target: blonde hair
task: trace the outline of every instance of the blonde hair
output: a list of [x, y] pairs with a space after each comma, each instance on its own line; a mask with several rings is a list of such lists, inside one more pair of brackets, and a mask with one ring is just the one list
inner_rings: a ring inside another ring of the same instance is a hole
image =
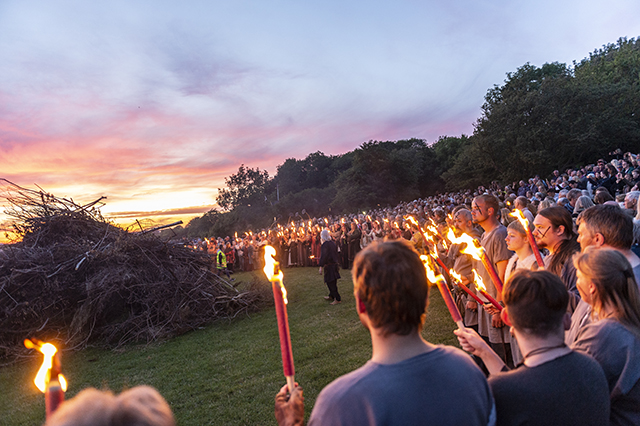
[[600, 314], [605, 307], [610, 307], [616, 320], [632, 329], [636, 334], [640, 335], [640, 296], [632, 267], [624, 255], [617, 250], [604, 248], [587, 247], [583, 253], [574, 256], [574, 265], [581, 273], [595, 285], [596, 290], [594, 295], [593, 306], [595, 312]]
[[116, 396], [108, 391], [100, 391], [94, 388], [89, 388], [82, 391], [72, 399], [64, 402], [46, 422], [44, 426], [175, 426], [175, 420], [170, 408], [165, 400], [154, 388], [147, 386], [137, 386]]

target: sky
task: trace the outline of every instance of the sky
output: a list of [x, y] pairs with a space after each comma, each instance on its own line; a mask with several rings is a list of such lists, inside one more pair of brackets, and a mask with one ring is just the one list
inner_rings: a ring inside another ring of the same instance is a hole
[[507, 74], [528, 62], [536, 66], [555, 61], [571, 64], [588, 56], [592, 51], [619, 38], [640, 36], [640, 3], [636, 0], [491, 0], [306, 1], [302, 0], [235, 1], [60, 1], [0, 0], [0, 177], [32, 189], [36, 184], [49, 192], [85, 203], [106, 195], [103, 214], [121, 223], [147, 217], [161, 222], [198, 215], [214, 207], [217, 190], [240, 165], [268, 170], [272, 177], [286, 158], [303, 158], [317, 150], [329, 155], [345, 153], [368, 141], [419, 138], [433, 144], [441, 136], [471, 135], [487, 90], [503, 83]]

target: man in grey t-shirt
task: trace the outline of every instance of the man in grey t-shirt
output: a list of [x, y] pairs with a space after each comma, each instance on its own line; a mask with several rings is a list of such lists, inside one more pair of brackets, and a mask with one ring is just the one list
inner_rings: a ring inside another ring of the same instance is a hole
[[[474, 198], [472, 205], [472, 213], [474, 222], [481, 226], [484, 231], [480, 242], [485, 251], [489, 261], [493, 266], [502, 282], [505, 283], [505, 273], [508, 262], [513, 254], [507, 247], [505, 239], [507, 232], [506, 227], [501, 224], [498, 217], [500, 211], [498, 199], [492, 195], [484, 194]], [[510, 344], [509, 330], [501, 320], [499, 311], [486, 303], [478, 312], [478, 332], [489, 341], [493, 350], [500, 355], [507, 365], [513, 366]], [[475, 261], [477, 271], [481, 276], [489, 294], [500, 302], [502, 298], [491, 279], [489, 273], [480, 261]]]
[[[496, 421], [494, 402], [485, 377], [469, 356], [456, 348], [431, 344], [423, 339], [421, 335], [428, 300], [429, 288], [423, 265], [415, 249], [406, 241], [396, 240], [371, 245], [357, 255], [352, 271], [357, 312], [362, 323], [370, 332], [372, 344], [372, 358], [363, 367], [337, 379], [322, 390], [311, 414], [309, 425], [493, 425]], [[276, 397], [276, 417], [280, 425], [299, 425], [303, 424], [302, 393], [298, 386], [288, 397], [285, 385]]]

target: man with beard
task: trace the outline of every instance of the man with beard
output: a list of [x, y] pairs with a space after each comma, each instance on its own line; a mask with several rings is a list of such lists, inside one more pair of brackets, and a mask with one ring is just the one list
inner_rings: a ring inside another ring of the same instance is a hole
[[[475, 198], [472, 203], [472, 212], [473, 221], [483, 228], [484, 233], [481, 238], [480, 242], [485, 251], [489, 261], [495, 269], [500, 279], [504, 283], [505, 272], [509, 260], [513, 254], [507, 247], [505, 240], [507, 233], [506, 227], [499, 222], [500, 213], [499, 202], [495, 196], [484, 194]], [[490, 304], [485, 304], [479, 312], [478, 327], [479, 334], [489, 341], [492, 349], [504, 360], [505, 364], [512, 366], [512, 356], [510, 346], [510, 338], [508, 331], [500, 317], [500, 312]], [[500, 301], [503, 297], [498, 292], [489, 275], [481, 262], [474, 260], [476, 270], [481, 276], [489, 294]]]

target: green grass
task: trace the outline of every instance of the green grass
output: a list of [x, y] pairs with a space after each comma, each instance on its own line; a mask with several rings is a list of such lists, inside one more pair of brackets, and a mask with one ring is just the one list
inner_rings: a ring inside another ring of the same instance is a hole
[[[220, 322], [165, 342], [144, 346], [132, 346], [116, 351], [92, 349], [63, 355], [63, 371], [70, 384], [67, 399], [88, 386], [116, 392], [141, 384], [147, 384], [157, 388], [169, 403], [180, 425], [275, 425], [273, 402], [275, 394], [285, 382], [282, 372], [275, 309], [271, 307], [260, 312], [230, 321]], [[360, 323], [356, 313], [350, 271], [342, 271], [343, 278], [337, 283], [344, 303], [332, 307], [321, 297], [329, 293], [317, 268], [295, 268], [284, 270], [284, 282], [289, 294], [288, 310], [297, 381], [304, 389], [307, 418], [320, 390], [334, 379], [364, 364], [371, 356], [369, 334]], [[35, 425], [44, 423], [44, 398], [31, 382], [42, 362], [40, 356], [21, 364], [0, 368], [0, 425]], [[424, 335], [431, 343], [458, 344], [452, 331], [455, 327], [435, 286], [432, 290]], [[255, 275], [269, 285], [262, 272], [236, 274], [236, 279], [249, 283]]]

